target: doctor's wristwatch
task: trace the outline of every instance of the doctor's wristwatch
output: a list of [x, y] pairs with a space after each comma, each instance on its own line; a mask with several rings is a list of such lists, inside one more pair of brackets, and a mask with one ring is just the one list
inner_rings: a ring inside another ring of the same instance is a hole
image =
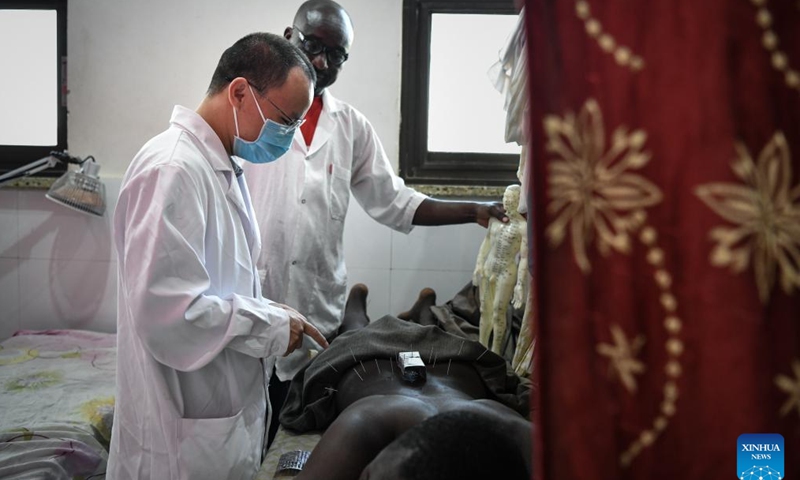
[[279, 459], [274, 479], [295, 477], [303, 468], [310, 454], [310, 451], [298, 450], [283, 453]]

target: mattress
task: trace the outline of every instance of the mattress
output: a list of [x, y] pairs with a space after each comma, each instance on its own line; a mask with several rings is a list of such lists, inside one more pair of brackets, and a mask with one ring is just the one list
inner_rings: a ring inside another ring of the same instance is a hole
[[116, 346], [115, 335], [77, 330], [48, 330], [44, 331], [22, 331], [0, 343], [0, 472], [0, 478], [104, 478], [108, 455], [115, 389]]

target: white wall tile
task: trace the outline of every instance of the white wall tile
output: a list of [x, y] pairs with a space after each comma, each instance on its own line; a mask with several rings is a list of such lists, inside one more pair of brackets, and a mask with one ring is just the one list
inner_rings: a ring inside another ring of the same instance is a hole
[[391, 312], [389, 306], [390, 292], [390, 274], [388, 269], [358, 269], [348, 268], [348, 294], [352, 286], [357, 283], [363, 283], [368, 287], [369, 291], [367, 299], [367, 313], [371, 320], [375, 320]]
[[45, 192], [40, 190], [26, 190], [19, 193], [19, 239], [18, 254], [20, 258], [52, 259], [67, 260], [93, 260], [110, 261], [112, 248], [110, 214], [99, 217], [75, 211], [55, 203], [45, 197]]
[[18, 258], [18, 190], [14, 189], [0, 189], [0, 258]]
[[105, 331], [115, 330], [116, 294], [116, 262], [45, 259], [22, 259], [19, 264], [20, 286], [20, 324], [22, 328], [33, 329], [72, 328]]
[[486, 233], [485, 229], [476, 224], [459, 225], [432, 227], [417, 227], [408, 235], [392, 232], [392, 269], [454, 271], [473, 270], [478, 252]]
[[407, 310], [413, 306], [417, 299], [420, 291], [424, 288], [432, 288], [436, 293], [436, 305], [440, 305], [452, 299], [471, 279], [472, 272], [468, 271], [392, 270], [390, 278], [391, 283], [390, 310], [393, 315]]
[[348, 268], [389, 269], [391, 258], [391, 237], [394, 232], [371, 218], [351, 196], [344, 232], [344, 243], [345, 257]]
[[0, 340], [10, 337], [14, 332], [20, 328], [19, 315], [19, 273], [18, 269], [19, 259], [4, 258], [0, 258]]

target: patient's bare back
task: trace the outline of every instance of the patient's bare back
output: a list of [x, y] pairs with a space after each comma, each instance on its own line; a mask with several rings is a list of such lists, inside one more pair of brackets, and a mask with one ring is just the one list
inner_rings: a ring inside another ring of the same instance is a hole
[[338, 384], [333, 386], [338, 416], [322, 437], [298, 479], [357, 480], [364, 467], [386, 446], [408, 429], [440, 413], [453, 410], [481, 411], [511, 425], [518, 424], [518, 431], [526, 432], [528, 423], [518, 413], [496, 401], [491, 400], [481, 377], [471, 363], [456, 361], [437, 362], [435, 351], [420, 352], [425, 364], [425, 380], [412, 382], [405, 380], [395, 357], [356, 361], [353, 367], [344, 372]]
[[432, 404], [454, 400], [470, 400], [487, 398], [487, 391], [480, 376], [471, 364], [460, 362], [434, 362], [434, 354], [429, 354], [430, 359], [426, 358], [426, 377], [424, 381], [412, 383], [403, 379], [403, 375], [394, 359], [376, 359], [360, 362], [343, 375], [335, 393], [337, 409], [339, 413], [358, 400], [375, 395], [394, 395], [422, 399]]

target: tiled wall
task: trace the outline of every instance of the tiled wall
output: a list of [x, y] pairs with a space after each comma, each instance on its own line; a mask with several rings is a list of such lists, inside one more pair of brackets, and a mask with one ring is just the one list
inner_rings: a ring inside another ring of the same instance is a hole
[[486, 230], [476, 224], [435, 227], [417, 227], [408, 235], [393, 231], [372, 220], [356, 203], [352, 201], [345, 228], [345, 251], [348, 268], [349, 285], [359, 282], [364, 283], [371, 289], [368, 299], [368, 313], [373, 320], [387, 313], [396, 314], [408, 309], [416, 299], [420, 290], [426, 287], [434, 289], [437, 294], [437, 303], [443, 303], [453, 297], [471, 278], [478, 251]]
[[[119, 187], [119, 178], [103, 178], [107, 191], [108, 214], [101, 218], [78, 213], [47, 200], [42, 190], [0, 189], [0, 338], [6, 338], [19, 329], [75, 328], [114, 332], [116, 312], [116, 264], [111, 235], [111, 217]], [[470, 280], [477, 252], [486, 230], [476, 225], [437, 227], [418, 227], [409, 235], [400, 234], [372, 221], [355, 202], [352, 202], [345, 229], [345, 246], [350, 285], [359, 282], [367, 284], [370, 289], [368, 312], [373, 319], [388, 313], [398, 313], [409, 308], [422, 288], [429, 287], [437, 291], [439, 304], [449, 299]]]
[[[94, 217], [71, 210], [46, 199], [44, 190], [19, 190], [0, 188], [0, 337], [5, 338], [18, 329], [75, 328], [109, 331], [115, 330], [116, 288], [116, 264], [113, 257], [110, 216]], [[113, 208], [119, 181], [105, 180], [109, 193], [109, 208]]]

